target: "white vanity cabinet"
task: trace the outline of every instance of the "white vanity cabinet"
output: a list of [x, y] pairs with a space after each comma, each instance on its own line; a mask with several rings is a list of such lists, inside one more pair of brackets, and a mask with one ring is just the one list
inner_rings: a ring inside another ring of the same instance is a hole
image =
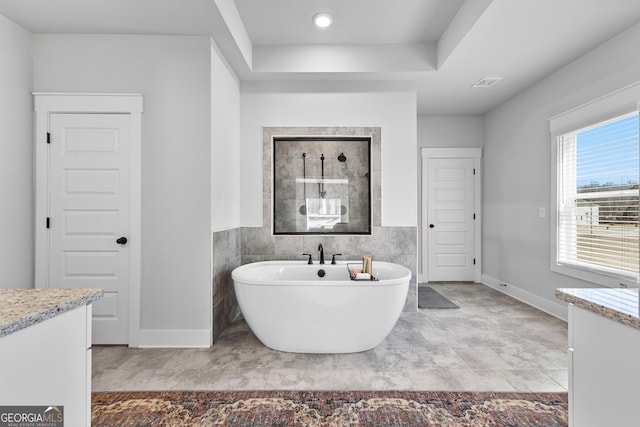
[[[569, 302], [569, 406], [569, 426], [575, 427], [630, 426], [640, 425], [640, 415], [637, 409], [637, 390], [640, 383], [640, 331], [635, 322], [638, 318], [638, 290], [597, 289], [594, 293], [581, 295], [588, 298], [588, 303], [570, 298], [558, 297]], [[635, 302], [636, 309], [629, 309], [629, 302]], [[616, 310], [616, 305], [620, 305], [621, 311]]]
[[[85, 299], [75, 304], [63, 303], [62, 307], [57, 303], [34, 322], [29, 321], [28, 315], [20, 317], [17, 322], [26, 320], [27, 324], [11, 328], [11, 322], [2, 324], [5, 328], [0, 338], [0, 406], [63, 406], [64, 426], [91, 426], [91, 321], [92, 305]], [[0, 292], [0, 314], [6, 314], [8, 301], [4, 293]], [[39, 309], [33, 313], [43, 314]], [[49, 290], [43, 289], [38, 291], [45, 292]], [[76, 293], [82, 290], [72, 290]]]

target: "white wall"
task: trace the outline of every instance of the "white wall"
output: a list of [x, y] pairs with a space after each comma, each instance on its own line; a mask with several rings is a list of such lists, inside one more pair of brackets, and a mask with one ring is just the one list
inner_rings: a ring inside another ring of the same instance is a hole
[[463, 115], [461, 116], [418, 116], [417, 126], [418, 124], [418, 148], [450, 148], [483, 147], [483, 117], [476, 115]]
[[99, 92], [142, 93], [144, 97], [142, 164], [142, 257], [141, 310], [142, 345], [170, 345], [181, 339], [210, 340], [211, 316], [210, 247], [211, 89], [211, 45], [208, 37], [87, 35], [34, 35], [34, 90], [48, 92]]
[[[577, 280], [550, 271], [550, 242], [549, 211], [550, 197], [551, 145], [548, 118], [604, 95], [640, 79], [640, 56], [635, 54], [640, 36], [640, 23], [573, 62], [487, 114], [485, 118], [483, 184], [483, 269], [485, 280], [488, 284], [508, 283], [507, 292], [536, 301], [547, 310], [566, 317], [566, 308], [554, 299], [555, 288], [595, 286], [590, 283]], [[538, 218], [538, 207], [547, 208], [547, 218]]]
[[211, 51], [211, 187], [211, 225], [212, 231], [218, 231], [240, 227], [240, 202], [241, 198], [240, 183], [240, 92], [238, 79], [214, 44], [212, 44]]
[[[459, 116], [418, 116], [417, 121], [417, 135], [418, 143], [417, 160], [418, 170], [421, 171], [421, 148], [458, 148], [479, 147], [483, 147], [483, 116], [473, 115], [463, 115]], [[422, 234], [423, 230], [422, 217], [422, 177], [419, 172], [417, 179], [418, 197], [417, 205], [418, 213], [418, 243], [419, 247], [418, 272], [423, 274], [422, 265]]]
[[32, 73], [32, 44], [31, 33], [0, 15], [0, 255], [0, 288], [30, 288], [34, 286], [33, 177], [33, 130]]
[[262, 127], [313, 127], [349, 126], [362, 127], [381, 127], [382, 157], [382, 226], [416, 226], [416, 195], [417, 169], [415, 160], [417, 123], [415, 86], [407, 83], [390, 83], [378, 82], [363, 84], [356, 82], [307, 82], [302, 84], [284, 88], [282, 84], [258, 83], [242, 83], [241, 88], [241, 144], [242, 148], [241, 167], [241, 222], [243, 226], [262, 226]]

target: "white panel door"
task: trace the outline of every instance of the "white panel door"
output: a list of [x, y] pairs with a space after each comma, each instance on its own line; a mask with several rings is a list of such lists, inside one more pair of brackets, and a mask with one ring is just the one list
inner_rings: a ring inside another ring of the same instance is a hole
[[428, 248], [428, 281], [474, 281], [474, 160], [467, 158], [450, 159], [442, 158], [432, 158], [428, 160], [427, 184], [428, 202], [427, 223], [423, 232], [427, 234]]
[[50, 119], [51, 142], [50, 146], [49, 229], [50, 246], [49, 253], [49, 288], [103, 288], [105, 297], [93, 304], [93, 344], [128, 344], [129, 282], [129, 256], [126, 241], [129, 235], [130, 116], [126, 114], [51, 114]]

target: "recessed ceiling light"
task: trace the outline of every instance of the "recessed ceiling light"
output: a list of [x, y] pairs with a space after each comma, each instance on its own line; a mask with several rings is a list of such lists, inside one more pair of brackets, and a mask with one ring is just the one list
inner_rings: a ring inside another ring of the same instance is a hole
[[481, 79], [472, 85], [472, 87], [479, 87], [483, 88], [490, 87], [496, 84], [502, 80], [502, 78], [500, 77], [487, 77]]
[[332, 23], [333, 19], [331, 15], [327, 13], [319, 13], [313, 16], [313, 22], [317, 27], [322, 28], [326, 28], [332, 25]]

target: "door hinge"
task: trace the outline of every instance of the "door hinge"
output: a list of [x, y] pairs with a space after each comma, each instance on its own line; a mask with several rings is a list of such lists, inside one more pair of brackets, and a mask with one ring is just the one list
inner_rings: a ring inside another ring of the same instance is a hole
[[474, 167], [473, 169], [473, 175], [477, 174], [476, 173], [476, 169]]
[[476, 264], [476, 260], [474, 257], [473, 262], [474, 266]]
[[473, 217], [474, 221], [476, 219], [476, 215], [474, 212]]
[[50, 132], [47, 132], [46, 139], [47, 144], [50, 144], [51, 142], [51, 136]]
[[47, 217], [46, 220], [46, 228], [49, 229], [50, 227], [50, 217]]

